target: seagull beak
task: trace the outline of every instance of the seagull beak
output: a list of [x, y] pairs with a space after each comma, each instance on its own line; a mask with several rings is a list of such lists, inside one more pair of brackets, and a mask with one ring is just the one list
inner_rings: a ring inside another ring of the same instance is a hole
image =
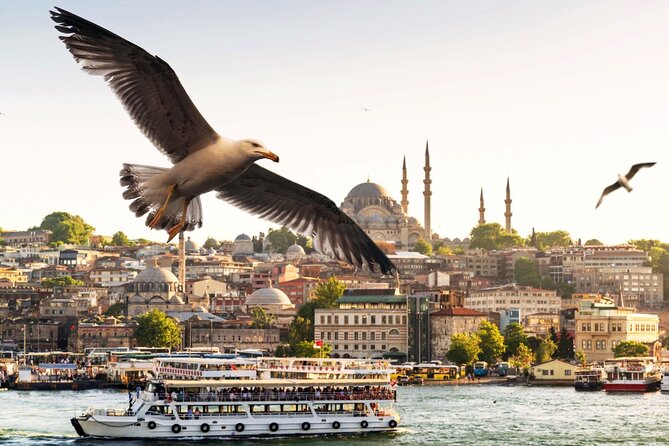
[[257, 152], [261, 157], [269, 159], [275, 162], [279, 162], [279, 158], [277, 155], [270, 151], [259, 151]]

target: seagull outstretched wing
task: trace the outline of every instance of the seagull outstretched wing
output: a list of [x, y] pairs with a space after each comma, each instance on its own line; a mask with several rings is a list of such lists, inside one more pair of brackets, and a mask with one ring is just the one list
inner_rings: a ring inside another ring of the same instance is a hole
[[651, 167], [657, 163], [655, 162], [651, 162], [647, 163], [641, 163], [633, 165], [630, 169], [630, 170], [625, 176], [628, 181], [633, 178], [634, 175], [642, 168], [646, 168]]
[[216, 189], [218, 197], [242, 209], [278, 224], [284, 225], [293, 230], [312, 237], [316, 251], [332, 253], [337, 259], [346, 261], [356, 266], [368, 265], [372, 270], [378, 270], [386, 274], [392, 274], [395, 270], [395, 266], [381, 250], [358, 225], [345, 214], [329, 199], [321, 194], [254, 164], [241, 176], [229, 183]]
[[604, 197], [610, 193], [621, 187], [620, 183], [618, 182], [617, 182], [605, 188], [596, 205], [596, 209], [599, 207], [602, 202]]
[[56, 29], [66, 35], [60, 37], [77, 62], [82, 63], [83, 70], [91, 74], [103, 76], [135, 123], [149, 140], [175, 164], [190, 154], [216, 141], [220, 137], [209, 125], [197, 109], [182, 86], [176, 74], [168, 64], [157, 56], [152, 56], [140, 47], [96, 24], [60, 8], [50, 12], [52, 20], [57, 23]]

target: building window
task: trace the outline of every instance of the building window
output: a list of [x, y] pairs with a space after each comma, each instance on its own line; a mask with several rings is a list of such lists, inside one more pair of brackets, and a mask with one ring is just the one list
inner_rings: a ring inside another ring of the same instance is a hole
[[565, 376], [570, 376], [572, 375], [572, 371], [570, 370], [565, 370], [564, 372]]
[[356, 340], [357, 342], [358, 338], [358, 332], [354, 332], [354, 340]]
[[346, 315], [344, 317], [344, 324], [347, 324], [345, 325], [349, 324], [349, 317], [350, 316]]
[[320, 317], [320, 324], [323, 325], [325, 324], [325, 317], [326, 316], [322, 315]]
[[344, 336], [344, 340], [348, 340], [348, 333], [346, 330], [343, 334]]
[[359, 317], [360, 316], [356, 315], [354, 317], [354, 325], [359, 325]]
[[335, 324], [339, 324], [339, 317], [340, 316], [336, 315], [334, 317], [334, 322]]

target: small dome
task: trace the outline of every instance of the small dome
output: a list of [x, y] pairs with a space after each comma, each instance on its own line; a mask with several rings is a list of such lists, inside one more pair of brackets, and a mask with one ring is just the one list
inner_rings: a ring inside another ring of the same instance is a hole
[[235, 241], [251, 241], [251, 239], [248, 235], [241, 233], [243, 234], [238, 235], [235, 239]]
[[145, 269], [137, 274], [133, 280], [134, 283], [178, 283], [177, 277], [167, 268], [162, 268], [158, 266], [156, 258], [152, 258]]
[[245, 305], [250, 306], [279, 305], [292, 305], [291, 301], [283, 291], [269, 286], [271, 287], [260, 289], [251, 294], [246, 300]]
[[297, 244], [294, 244], [287, 248], [286, 254], [305, 254], [303, 247]]
[[129, 298], [129, 302], [132, 303], [143, 303], [145, 302], [144, 297], [138, 294], [135, 294]]
[[458, 243], [462, 243], [462, 242], [459, 238], [455, 237], [457, 238], [454, 238], [452, 242], [455, 243], [460, 244]]
[[373, 215], [375, 216], [371, 216], [368, 220], [368, 223], [372, 225], [384, 225], [385, 223], [385, 221], [383, 217], [377, 215]]
[[451, 239], [447, 237], [446, 237], [443, 239], [444, 243], [451, 243]]
[[464, 238], [462, 241], [462, 243], [468, 244], [471, 243], [471, 239], [467, 237], [468, 238]]
[[408, 220], [408, 224], [412, 225], [416, 225], [418, 224], [418, 220], [414, 217], [409, 217]]
[[175, 294], [171, 298], [170, 296], [169, 303], [172, 304], [184, 304], [184, 302], [182, 298]]
[[195, 251], [199, 250], [199, 246], [196, 242], [192, 241], [190, 237], [185, 241], [185, 247], [186, 251]]

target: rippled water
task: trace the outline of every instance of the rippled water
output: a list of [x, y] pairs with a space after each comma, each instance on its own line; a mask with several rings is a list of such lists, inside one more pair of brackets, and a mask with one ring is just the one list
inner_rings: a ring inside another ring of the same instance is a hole
[[[243, 446], [262, 443], [277, 445], [322, 445], [333, 446], [466, 445], [489, 446], [510, 445], [665, 445], [669, 443], [669, 424], [667, 414], [669, 396], [658, 393], [634, 394], [608, 394], [604, 392], [576, 392], [570, 387], [540, 387], [481, 385], [423, 386], [398, 388], [398, 408], [402, 417], [400, 432], [392, 434], [372, 434], [361, 437], [290, 438], [266, 440], [235, 440], [233, 444]], [[32, 392], [10, 391], [0, 393], [0, 445], [37, 445], [41, 446], [67, 444], [74, 446], [117, 444], [112, 440], [77, 439], [68, 419], [88, 406], [105, 407], [109, 406], [124, 407], [127, 397], [125, 392], [108, 390]], [[123, 444], [139, 446], [175, 444], [173, 441], [123, 441]], [[220, 440], [180, 441], [180, 444], [210, 445], [221, 444]]]

